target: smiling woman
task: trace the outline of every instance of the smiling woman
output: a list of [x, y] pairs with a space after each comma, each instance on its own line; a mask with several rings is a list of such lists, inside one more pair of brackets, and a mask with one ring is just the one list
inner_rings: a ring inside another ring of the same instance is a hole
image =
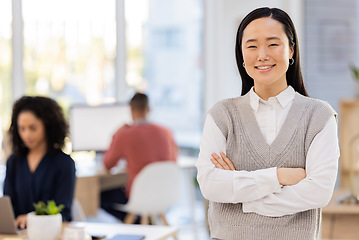
[[243, 58], [247, 73], [251, 78], [255, 79], [254, 86], [257, 94], [264, 100], [268, 100], [269, 96], [275, 96], [287, 88], [286, 74], [289, 64], [289, 59], [293, 58], [294, 47], [289, 45], [290, 44], [288, 38], [283, 30], [283, 27], [281, 23], [269, 17], [264, 18], [260, 18], [253, 21], [248, 25], [243, 33], [243, 42], [242, 46]]
[[236, 56], [237, 64], [242, 80], [242, 96], [223, 100], [215, 104], [209, 111], [204, 128], [199, 158], [196, 164], [198, 171], [197, 179], [204, 197], [210, 200], [208, 215], [212, 239], [220, 239], [233, 240], [237, 239], [302, 240], [318, 239], [320, 230], [320, 209], [329, 202], [334, 188], [338, 166], [339, 150], [337, 131], [336, 114], [329, 104], [316, 99], [309, 98], [304, 85], [301, 72], [297, 38], [294, 26], [290, 18], [284, 11], [274, 8], [259, 8], [248, 14], [239, 25], [236, 44]]

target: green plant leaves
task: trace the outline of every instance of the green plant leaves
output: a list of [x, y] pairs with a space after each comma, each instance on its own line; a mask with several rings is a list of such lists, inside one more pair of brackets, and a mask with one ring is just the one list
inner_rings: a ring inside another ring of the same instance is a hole
[[36, 215], [55, 215], [59, 213], [63, 210], [64, 206], [65, 205], [61, 204], [58, 207], [55, 202], [56, 201], [51, 200], [49, 201], [47, 201], [47, 205], [42, 201], [37, 202], [39, 203], [33, 203], [33, 207], [34, 205]]
[[355, 65], [350, 65], [350, 69], [353, 76], [356, 81], [359, 81], [359, 69], [354, 66]]

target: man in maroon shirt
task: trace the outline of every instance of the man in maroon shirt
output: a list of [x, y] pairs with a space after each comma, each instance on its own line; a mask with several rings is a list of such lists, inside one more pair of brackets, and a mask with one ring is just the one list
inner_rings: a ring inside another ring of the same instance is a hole
[[178, 149], [170, 130], [162, 126], [152, 123], [147, 120], [149, 109], [148, 97], [144, 94], [140, 93], [136, 93], [130, 101], [130, 105], [133, 121], [133, 125], [123, 125], [114, 135], [110, 146], [104, 155], [103, 161], [106, 168], [110, 169], [116, 165], [118, 161], [122, 158], [126, 159], [127, 165], [128, 181], [124, 187], [117, 189], [102, 192], [101, 197], [101, 207], [114, 216], [123, 221], [126, 215], [126, 213], [113, 209], [113, 203], [125, 204], [128, 200], [132, 184], [134, 179], [141, 170], [149, 163], [161, 161], [176, 161], [178, 152]]

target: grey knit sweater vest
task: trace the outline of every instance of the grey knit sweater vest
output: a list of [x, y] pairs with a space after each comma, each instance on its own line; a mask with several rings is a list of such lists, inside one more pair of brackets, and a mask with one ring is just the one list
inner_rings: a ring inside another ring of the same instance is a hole
[[[273, 167], [298, 167], [305, 168], [307, 151], [313, 139], [324, 127], [330, 117], [336, 114], [329, 104], [319, 100], [309, 98], [296, 93], [295, 97], [286, 119], [272, 144], [268, 145], [260, 130], [257, 122], [249, 103], [249, 94], [236, 98], [223, 100], [214, 105], [209, 112], [226, 139], [226, 153], [236, 169], [241, 170], [251, 171]], [[318, 239], [321, 219], [321, 209], [313, 209], [281, 217], [269, 217], [251, 213], [243, 213], [241, 203], [234, 204], [210, 202], [209, 211], [209, 222], [212, 238], [224, 240], [248, 240], [252, 239], [259, 240], [311, 240]]]

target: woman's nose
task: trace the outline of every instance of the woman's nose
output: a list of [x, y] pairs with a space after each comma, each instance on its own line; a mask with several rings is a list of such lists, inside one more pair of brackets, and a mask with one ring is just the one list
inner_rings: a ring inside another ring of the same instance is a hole
[[25, 139], [29, 137], [31, 133], [30, 132], [29, 130], [25, 129], [21, 131], [21, 136], [20, 134], [21, 138]]
[[259, 48], [257, 60], [260, 61], [265, 61], [269, 59], [269, 56], [268, 56], [266, 48], [262, 47], [260, 48]]

